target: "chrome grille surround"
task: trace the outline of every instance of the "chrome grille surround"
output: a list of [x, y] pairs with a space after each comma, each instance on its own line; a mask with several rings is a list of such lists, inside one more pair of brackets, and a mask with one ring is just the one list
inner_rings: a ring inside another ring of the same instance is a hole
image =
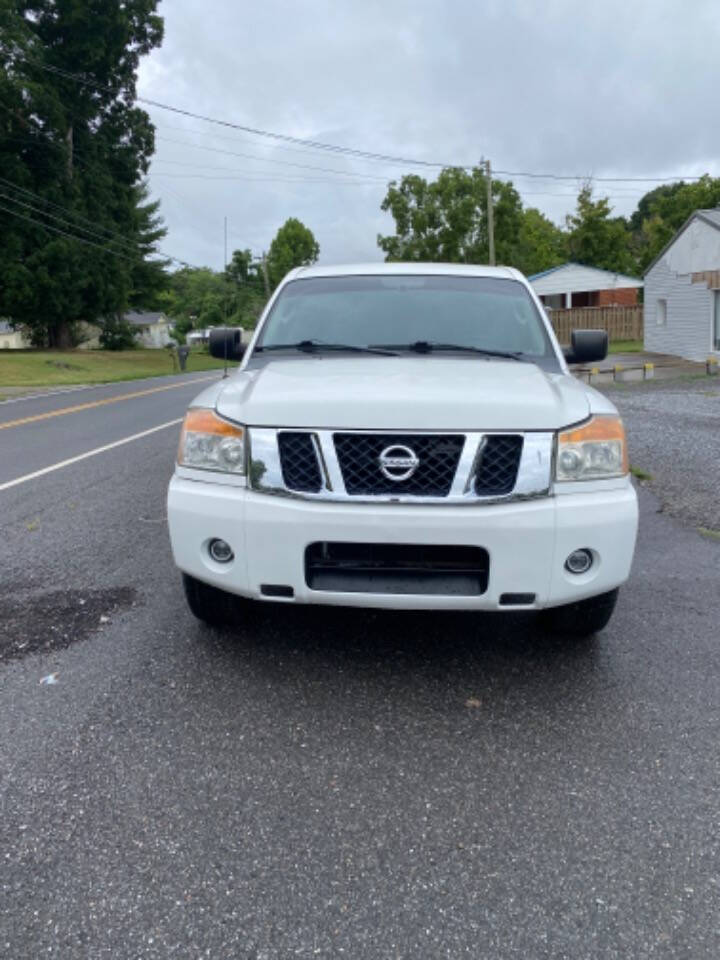
[[[393, 503], [449, 505], [458, 504], [475, 505], [548, 496], [550, 490], [554, 449], [554, 432], [527, 432], [504, 430], [481, 432], [354, 430], [249, 427], [247, 432], [249, 443], [248, 486], [256, 492], [299, 499], [351, 503]], [[406, 437], [410, 435], [459, 436], [465, 439], [448, 495], [430, 496], [403, 493], [349, 494], [346, 489], [335, 446], [335, 433]], [[487, 438], [496, 435], [522, 437], [523, 441], [515, 485], [508, 493], [481, 496], [476, 490], [476, 482]], [[307, 433], [311, 437], [322, 481], [320, 491], [312, 492], [289, 489], [284, 481], [278, 439], [281, 433]]]

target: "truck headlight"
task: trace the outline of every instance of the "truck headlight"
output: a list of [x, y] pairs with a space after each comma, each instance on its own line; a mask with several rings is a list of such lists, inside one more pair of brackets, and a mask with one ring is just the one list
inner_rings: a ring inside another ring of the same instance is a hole
[[559, 432], [555, 475], [557, 481], [574, 481], [603, 479], [625, 476], [628, 472], [627, 446], [624, 427], [620, 418], [616, 416], [599, 415], [593, 417], [584, 425]]
[[177, 459], [179, 465], [192, 468], [239, 474], [245, 474], [245, 458], [244, 429], [221, 418], [209, 409], [191, 409], [187, 413], [182, 427]]

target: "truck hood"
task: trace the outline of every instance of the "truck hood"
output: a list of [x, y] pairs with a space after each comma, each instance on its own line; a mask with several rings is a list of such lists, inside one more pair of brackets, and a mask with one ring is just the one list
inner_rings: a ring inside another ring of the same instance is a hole
[[553, 430], [586, 419], [590, 412], [590, 390], [570, 375], [549, 374], [530, 363], [475, 358], [427, 356], [419, 357], [344, 357], [322, 356], [272, 360], [260, 368], [243, 370], [214, 389], [214, 404], [220, 416], [252, 426], [300, 427], [383, 430]]

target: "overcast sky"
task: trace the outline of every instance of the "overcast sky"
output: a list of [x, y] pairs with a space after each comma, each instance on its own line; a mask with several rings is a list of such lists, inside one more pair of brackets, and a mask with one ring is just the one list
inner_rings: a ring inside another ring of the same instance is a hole
[[[631, 0], [547, 0], [543, 3], [520, 0], [305, 0], [301, 3], [269, 0], [250, 5], [231, 0], [164, 0], [159, 9], [165, 20], [165, 43], [141, 63], [139, 94], [198, 113], [274, 132], [396, 156], [449, 164], [469, 164], [488, 156], [497, 170], [607, 177], [658, 177], [720, 172], [720, 57], [720, 4], [715, 0]], [[163, 249], [194, 264], [222, 267], [224, 215], [228, 217], [229, 249], [250, 247], [256, 255], [268, 247], [277, 229], [290, 216], [298, 217], [314, 231], [325, 263], [380, 260], [376, 234], [392, 232], [393, 221], [379, 209], [388, 181], [409, 172], [434, 173], [412, 166], [350, 159], [213, 126], [150, 107], [158, 138], [150, 179], [169, 230]], [[526, 206], [536, 206], [559, 224], [573, 207], [578, 182], [512, 176]], [[628, 215], [651, 183], [598, 184], [596, 192], [610, 196], [616, 212]]]

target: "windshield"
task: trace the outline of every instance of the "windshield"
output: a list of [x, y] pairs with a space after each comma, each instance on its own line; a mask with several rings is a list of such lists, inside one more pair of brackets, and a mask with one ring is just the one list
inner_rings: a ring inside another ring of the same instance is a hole
[[495, 352], [521, 355], [532, 361], [557, 366], [557, 359], [538, 311], [523, 284], [511, 279], [486, 277], [399, 275], [367, 275], [311, 278], [291, 281], [282, 291], [263, 326], [257, 347], [280, 348], [308, 341], [352, 347], [392, 347], [397, 350], [422, 343]]

